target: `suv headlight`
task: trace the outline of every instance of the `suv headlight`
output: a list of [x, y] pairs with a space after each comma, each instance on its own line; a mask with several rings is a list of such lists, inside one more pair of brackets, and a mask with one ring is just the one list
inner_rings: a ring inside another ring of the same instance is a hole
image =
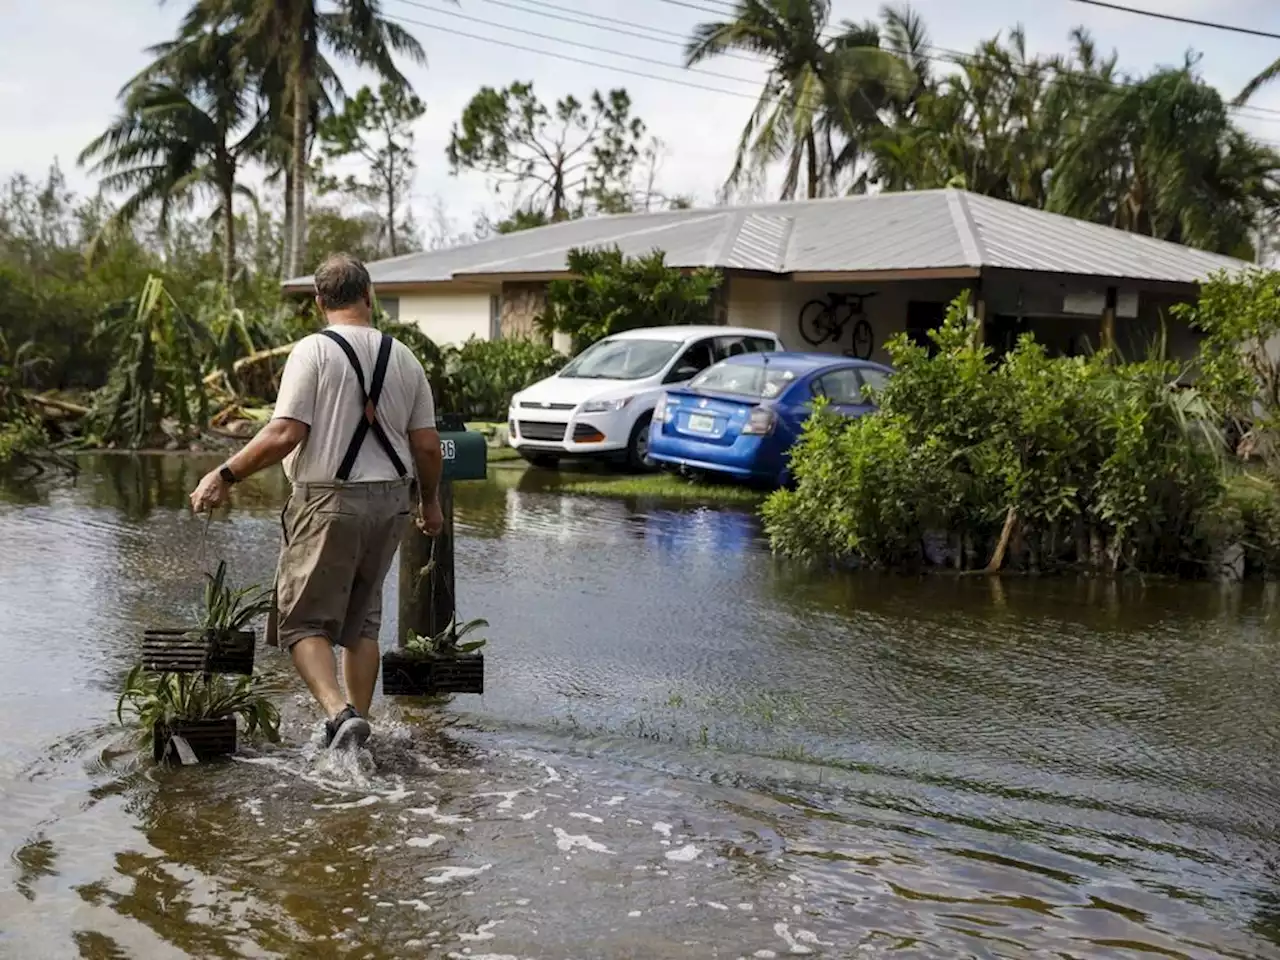
[[593, 400], [584, 402], [580, 409], [584, 413], [604, 413], [615, 412], [622, 409], [630, 403], [633, 397], [629, 396], [624, 398], [607, 400]]

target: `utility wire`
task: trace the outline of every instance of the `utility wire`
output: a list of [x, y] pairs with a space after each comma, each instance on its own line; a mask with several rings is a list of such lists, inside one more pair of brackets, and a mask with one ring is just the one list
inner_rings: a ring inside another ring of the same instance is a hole
[[[609, 16], [581, 11], [540, 0], [525, 0], [525, 4], [533, 5], [533, 10], [527, 5], [518, 5], [508, 0], [481, 0], [487, 3], [524, 13], [653, 42], [669, 43], [683, 48], [687, 45], [688, 34], [652, 26]], [[759, 57], [727, 51], [721, 56], [760, 66], [765, 62]]]
[[[511, 49], [587, 66], [603, 69], [692, 89], [738, 97], [755, 101], [760, 99], [755, 95], [663, 76], [632, 69], [614, 64], [604, 63], [493, 38], [470, 33], [407, 17], [387, 15], [388, 19], [405, 24], [424, 27], [436, 32], [492, 44]], [[598, 52], [616, 56], [629, 56], [621, 52], [597, 47], [589, 47]], [[674, 64], [665, 64], [673, 69], [684, 69]]]
[[[719, 17], [729, 16], [736, 9], [726, 0], [703, 0], [699, 3], [688, 0], [655, 0], [658, 2]], [[950, 65], [974, 63], [977, 59], [973, 54], [931, 44], [923, 44], [923, 49], [933, 50], [943, 56], [921, 53], [916, 55], [928, 61]], [[1054, 71], [1060, 76], [1071, 77], [1100, 88], [1115, 89], [1131, 88], [1134, 84], [1092, 76], [1075, 71], [1058, 69]], [[1280, 122], [1269, 118], [1280, 118], [1280, 109], [1249, 105], [1239, 105], [1227, 103], [1225, 108], [1252, 119]], [[820, 36], [825, 39], [836, 39], [840, 34], [828, 28]], [[719, 9], [702, 5], [709, 2], [724, 3], [726, 9]], [[1076, 0], [1085, 3], [1094, 3], [1101, 6], [1113, 6], [1098, 0]], [[1018, 77], [1030, 78], [1030, 73], [1017, 73]], [[1261, 34], [1279, 39], [1280, 35]], [[1186, 21], [1194, 24], [1200, 21]], [[1140, 13], [1148, 11], [1134, 11]]]
[[1192, 18], [1127, 6], [1102, 0], [1073, 0], [1079, 3], [1100, 8], [1206, 28], [1271, 39], [1280, 40], [1280, 34], [1263, 30]]
[[[680, 64], [674, 64], [669, 61], [642, 55], [612, 50], [550, 34], [535, 32], [524, 27], [510, 26], [482, 18], [472, 16], [453, 10], [429, 5], [416, 0], [397, 0], [407, 5], [469, 22], [514, 32], [523, 36], [563, 44], [571, 47], [620, 56], [643, 63], [673, 69], [687, 70], [692, 73], [717, 79], [759, 86], [759, 80], [698, 68], [687, 68]], [[503, 2], [502, 6], [511, 6]]]
[[[471, 33], [403, 16], [387, 16], [391, 19], [405, 24], [423, 27], [436, 32], [460, 37], [563, 61], [611, 71], [681, 87], [730, 96], [758, 103], [762, 100], [773, 103], [781, 102], [783, 98], [769, 97], [686, 80], [663, 76], [631, 68], [537, 48], [491, 37]], [[538, 34], [514, 27], [507, 27], [487, 21], [479, 21], [489, 25], [607, 55], [635, 59], [673, 69], [685, 71], [681, 65], [631, 54], [621, 51], [568, 40], [550, 35]], [[1255, 142], [1274, 147], [1280, 147], [1280, 142], [1254, 136]], [[404, 3], [422, 6], [412, 0], [398, 0]], [[739, 82], [756, 82], [734, 77], [730, 77]], [[434, 13], [446, 11], [430, 8]]]
[[[557, 36], [533, 32], [427, 5], [417, 0], [397, 0], [408, 5], [489, 26], [597, 52], [636, 60], [640, 62], [672, 69], [686, 70], [714, 78], [757, 85], [760, 81], [698, 68], [687, 68], [680, 64], [582, 43]], [[640, 34], [518, 6], [508, 0], [481, 0], [492, 4], [521, 12], [529, 13], [604, 31], [684, 48], [685, 42], [644, 36]], [[1058, 75], [1079, 80], [1087, 85], [1106, 90], [1127, 89], [1134, 85], [1071, 71], [1057, 70]], [[946, 57], [919, 53], [923, 59], [948, 66], [970, 64], [975, 60], [974, 55], [926, 44], [927, 49], [938, 50], [950, 55]], [[1245, 110], [1257, 111], [1251, 114], [1239, 113], [1243, 117], [1263, 122], [1280, 123], [1280, 109], [1226, 104], [1226, 110], [1239, 112]], [[614, 18], [582, 13], [581, 16], [675, 36], [680, 34]], [[682, 0], [658, 0], [664, 2], [719, 15], [717, 11]], [[758, 58], [738, 56], [736, 58], [764, 67], [765, 63]], [[524, 1], [560, 10], [567, 9], [536, 0]], [[1024, 79], [1030, 79], [1032, 74], [1015, 72]], [[731, 95], [744, 95], [733, 91]], [[714, 90], [710, 92], [731, 92]]]

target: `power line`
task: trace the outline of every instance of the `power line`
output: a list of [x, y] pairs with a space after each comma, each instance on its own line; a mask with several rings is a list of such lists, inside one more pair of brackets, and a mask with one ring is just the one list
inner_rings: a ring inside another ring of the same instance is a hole
[[[576, 11], [540, 0], [524, 0], [537, 6], [574, 13], [578, 17], [569, 17], [521, 6], [506, 0], [481, 0], [487, 3], [524, 13], [652, 42], [685, 48], [686, 44], [683, 34], [616, 18]], [[674, 69], [685, 69], [715, 78], [755, 84], [756, 80], [676, 64], [619, 51], [613, 51], [557, 37], [539, 34], [482, 19], [459, 14], [451, 10], [427, 6], [417, 0], [398, 0], [409, 5], [482, 24], [584, 48]], [[976, 63], [975, 55], [925, 43], [924, 48], [939, 51], [943, 56], [920, 53], [921, 58], [935, 63], [951, 66]], [[1280, 109], [1248, 105], [1227, 104], [1225, 109], [1239, 113], [1241, 117], [1265, 122], [1280, 123]], [[1077, 79], [1094, 86], [1110, 90], [1130, 88], [1134, 85], [1076, 72], [1056, 69], [1058, 75]], [[684, 0], [658, 0], [662, 2], [719, 16], [721, 12]], [[760, 58], [725, 52], [717, 55], [748, 62], [761, 67], [767, 66]], [[666, 39], [618, 28], [614, 24], [681, 39]], [[1032, 74], [1014, 70], [1017, 76], [1028, 80]], [[594, 24], [580, 17], [603, 21]], [[828, 31], [825, 35], [829, 40], [833, 35]]]
[[[950, 65], [976, 63], [976, 55], [931, 44], [924, 44], [922, 48], [942, 53], [941, 57], [924, 53], [918, 54], [921, 58], [932, 62]], [[712, 8], [690, 0], [655, 0], [658, 2], [719, 17], [724, 17], [735, 11], [736, 7], [727, 0], [703, 0], [703, 3], [712, 2], [724, 4], [725, 9]], [[1280, 118], [1280, 109], [1227, 103], [1225, 108], [1251, 119], [1279, 122], [1271, 117]], [[1135, 84], [1116, 81], [1068, 70], [1056, 69], [1058, 75], [1072, 78], [1107, 89], [1130, 89]], [[820, 34], [821, 38], [830, 40], [838, 38], [839, 34], [829, 29]], [[1098, 0], [1077, 0], [1077, 2], [1094, 3], [1103, 6], [1113, 6]], [[1024, 79], [1030, 78], [1030, 73], [1017, 73]], [[1280, 35], [1263, 34], [1279, 39]], [[1132, 11], [1144, 14], [1149, 11]], [[1196, 23], [1200, 21], [1186, 21]]]
[[417, 0], [397, 0], [404, 4], [465, 21], [518, 33], [523, 36], [562, 44], [580, 49], [611, 54], [651, 65], [672, 69], [683, 70], [712, 78], [759, 86], [759, 80], [698, 68], [687, 68], [683, 65], [660, 59], [621, 51], [615, 51], [562, 37], [498, 23], [452, 10], [428, 5]]
[[1192, 18], [1132, 7], [1100, 0], [1074, 0], [1076, 2], [1091, 6], [1195, 26], [1271, 39], [1280, 40], [1280, 34], [1251, 28]]
[[[534, 9], [505, 0], [481, 0], [487, 3], [524, 13], [653, 42], [678, 45], [683, 49], [687, 44], [688, 38], [687, 34], [609, 16], [581, 11], [540, 0], [525, 0], [525, 4], [532, 4]], [[730, 51], [723, 54], [726, 58], [738, 60], [760, 66], [764, 64], [760, 58]]]
[[[478, 35], [406, 17], [388, 15], [388, 19], [402, 23], [429, 28], [436, 32], [492, 44], [506, 48], [548, 57], [559, 60], [612, 71], [692, 89], [738, 97], [755, 101], [760, 99], [755, 95], [653, 74], [613, 64], [605, 63], [519, 44], [495, 38]], [[627, 56], [620, 52], [598, 47], [590, 47], [598, 52], [619, 56]], [[666, 64], [674, 69], [676, 65]]]
[[[474, 34], [403, 16], [390, 16], [390, 19], [451, 35], [600, 69], [610, 70], [628, 75], [706, 92], [721, 94], [755, 102], [779, 103], [784, 99], [779, 97], [768, 97], [655, 74], [622, 66], [532, 47], [496, 38]], [[517, 31], [532, 36], [589, 50], [606, 55], [637, 59], [673, 69], [685, 69], [678, 65], [594, 45], [581, 43], [550, 35], [533, 33], [480, 20], [484, 24]], [[1254, 137], [1255, 142], [1280, 148], [1280, 142]], [[756, 82], [730, 77], [739, 82]], [[418, 6], [413, 0], [399, 0]], [[431, 8], [433, 12], [444, 12]]]

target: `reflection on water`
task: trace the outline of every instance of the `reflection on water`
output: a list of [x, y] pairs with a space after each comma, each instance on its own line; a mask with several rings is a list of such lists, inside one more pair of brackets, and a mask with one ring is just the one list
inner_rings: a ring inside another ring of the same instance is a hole
[[[107, 722], [143, 625], [179, 619], [197, 600], [203, 525], [180, 508], [209, 460], [111, 456], [88, 461], [78, 481], [0, 496], [0, 594], [5, 670], [0, 676], [0, 830], [8, 855], [0, 872], [0, 957], [717, 957], [904, 953], [921, 956], [1280, 956], [1280, 739], [1273, 589], [1125, 581], [825, 576], [773, 561], [746, 513], [558, 496], [515, 474], [456, 490], [461, 614], [492, 622], [486, 696], [447, 704], [378, 703], [375, 754], [354, 768], [328, 766], [314, 748], [315, 718], [296, 683], [284, 701], [285, 746], [249, 745], [235, 763], [160, 772], [136, 761]], [[283, 484], [278, 475], [237, 490], [237, 509], [211, 525], [208, 555], [226, 557], [239, 578], [266, 579], [273, 565]], [[264, 650], [262, 663], [283, 672], [283, 660]]]

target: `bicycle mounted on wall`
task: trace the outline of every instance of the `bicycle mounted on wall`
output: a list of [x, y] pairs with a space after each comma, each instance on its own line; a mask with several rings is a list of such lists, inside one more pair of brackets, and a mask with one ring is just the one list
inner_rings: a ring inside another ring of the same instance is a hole
[[813, 299], [804, 304], [799, 315], [799, 327], [802, 337], [814, 347], [830, 342], [839, 342], [850, 322], [854, 320], [852, 335], [852, 346], [844, 352], [846, 356], [864, 360], [869, 359], [874, 348], [874, 337], [872, 327], [863, 315], [864, 302], [876, 293], [856, 294], [829, 293], [826, 299]]

